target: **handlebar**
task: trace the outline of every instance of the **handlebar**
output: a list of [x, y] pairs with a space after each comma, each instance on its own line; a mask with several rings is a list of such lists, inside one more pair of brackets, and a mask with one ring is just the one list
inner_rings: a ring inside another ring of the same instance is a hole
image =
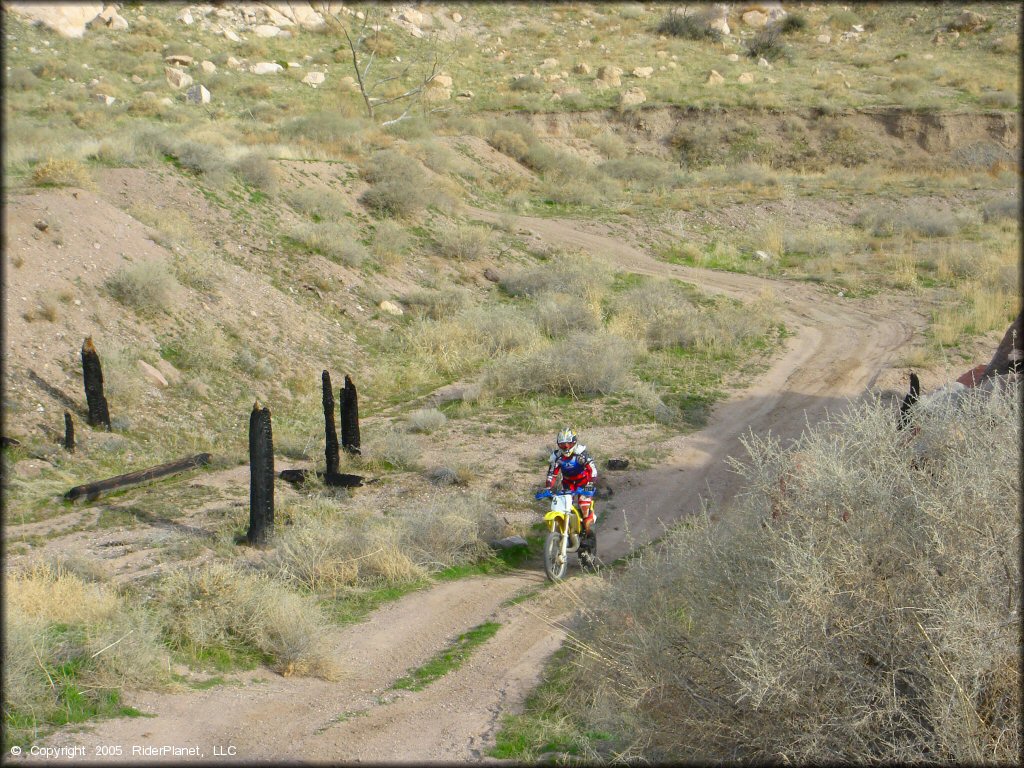
[[[582, 488], [571, 491], [564, 490], [557, 492], [558, 495], [574, 495], [591, 497], [595, 495], [596, 490], [589, 490]], [[540, 500], [554, 496], [556, 492], [551, 489], [545, 489], [535, 493], [535, 499]]]

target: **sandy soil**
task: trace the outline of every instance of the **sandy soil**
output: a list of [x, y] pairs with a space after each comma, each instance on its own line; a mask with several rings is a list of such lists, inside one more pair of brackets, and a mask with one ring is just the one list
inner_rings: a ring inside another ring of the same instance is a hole
[[[47, 747], [83, 746], [92, 760], [99, 745], [121, 745], [123, 762], [140, 762], [132, 747], [193, 746], [210, 761], [216, 748], [240, 761], [298, 760], [320, 762], [482, 762], [503, 714], [519, 711], [543, 664], [565, 639], [567, 621], [583, 601], [582, 590], [599, 587], [600, 578], [576, 578], [513, 606], [504, 601], [544, 583], [541, 572], [525, 571], [494, 578], [478, 578], [437, 585], [380, 609], [361, 624], [338, 631], [335, 646], [346, 675], [338, 682], [280, 677], [264, 670], [235, 684], [181, 693], [126, 693], [126, 702], [155, 717], [113, 720], [87, 726], [82, 732], [61, 731], [40, 742]], [[596, 226], [557, 220], [519, 217], [518, 227], [545, 244], [579, 246], [627, 271], [687, 279], [709, 291], [750, 299], [769, 289], [780, 299], [783, 321], [794, 332], [782, 354], [748, 386], [714, 408], [706, 429], [673, 439], [667, 460], [651, 470], [608, 473], [614, 496], [604, 504], [598, 531], [605, 563], [661, 535], [664, 526], [698, 510], [705, 495], [718, 515], [737, 490], [737, 479], [723, 459], [742, 455], [741, 436], [749, 431], [793, 438], [808, 424], [873, 388], [902, 386], [892, 366], [899, 352], [923, 326], [922, 310], [894, 298], [851, 300], [827, 294], [817, 287], [663, 264]], [[388, 691], [392, 682], [448, 645], [457, 635], [487, 620], [501, 621], [503, 627], [461, 668], [416, 694]], [[481, 220], [496, 221], [498, 215], [475, 210]]]

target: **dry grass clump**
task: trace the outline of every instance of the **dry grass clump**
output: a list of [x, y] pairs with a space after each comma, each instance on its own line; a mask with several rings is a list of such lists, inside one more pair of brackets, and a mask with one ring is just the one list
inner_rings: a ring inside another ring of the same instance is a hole
[[551, 338], [560, 338], [575, 332], [593, 331], [600, 327], [601, 319], [598, 307], [580, 302], [571, 295], [553, 291], [543, 293], [537, 298], [536, 309], [537, 325], [544, 334]]
[[231, 167], [237, 176], [246, 184], [269, 194], [274, 194], [278, 188], [278, 174], [277, 169], [267, 157], [254, 153], [247, 153], [233, 162]]
[[567, 712], [592, 728], [616, 734], [616, 747], [653, 762], [684, 754], [701, 761], [1014, 763], [1020, 751], [1019, 606], [1020, 602], [1019, 519], [1007, 512], [1007, 501], [1019, 498], [1018, 451], [1020, 406], [1016, 391], [968, 398], [963, 409], [941, 408], [918, 418], [919, 435], [895, 431], [895, 408], [878, 402], [863, 403], [804, 434], [797, 444], [785, 451], [771, 438], [750, 438], [748, 461], [737, 465], [747, 484], [731, 528], [699, 519], [680, 526], [609, 588], [577, 636], [581, 645], [598, 650], [600, 658], [580, 655], [576, 696], [566, 700]]
[[167, 311], [178, 284], [173, 274], [163, 262], [152, 261], [121, 268], [104, 281], [104, 287], [111, 297], [122, 304], [140, 313], [151, 314]]
[[493, 232], [490, 228], [471, 224], [453, 223], [445, 223], [436, 233], [436, 249], [442, 257], [463, 261], [478, 259], [484, 255], [491, 241]]
[[364, 246], [355, 237], [349, 226], [331, 221], [301, 222], [287, 230], [287, 236], [297, 244], [313, 252], [318, 253], [334, 262], [351, 267], [358, 267], [364, 262], [368, 255]]
[[389, 220], [382, 220], [375, 225], [370, 247], [373, 254], [384, 264], [395, 264], [413, 247], [413, 238], [399, 223]]
[[671, 10], [659, 23], [656, 28], [657, 34], [697, 41], [718, 42], [722, 39], [722, 33], [718, 29], [711, 27], [707, 15], [700, 13], [678, 13]]
[[617, 160], [625, 158], [628, 152], [628, 146], [624, 139], [616, 133], [610, 130], [606, 130], [590, 138], [591, 142], [602, 155], [609, 160]]
[[528, 267], [502, 276], [499, 285], [508, 295], [537, 297], [543, 292], [554, 290], [565, 293], [591, 304], [599, 302], [611, 283], [612, 275], [608, 265], [582, 252], [570, 252], [558, 251], [549, 259], [535, 266]]
[[126, 685], [157, 688], [166, 682], [167, 654], [160, 642], [158, 627], [146, 614], [130, 605], [109, 586], [91, 583], [69, 571], [63, 564], [38, 562], [27, 568], [10, 572], [5, 578], [3, 666], [4, 672], [4, 719], [9, 738], [17, 736], [26, 721], [34, 728], [36, 722], [72, 720], [82, 713], [101, 708], [108, 694]]
[[463, 288], [455, 287], [448, 287], [441, 289], [422, 289], [403, 297], [402, 302], [415, 317], [443, 320], [469, 307], [471, 302], [471, 295], [469, 291]]
[[344, 221], [349, 212], [349, 208], [344, 198], [333, 190], [320, 188], [314, 189], [306, 187], [300, 187], [288, 191], [285, 196], [288, 203], [293, 209], [316, 222], [326, 221], [331, 222]]
[[45, 187], [71, 187], [88, 188], [93, 186], [91, 175], [85, 166], [77, 160], [62, 158], [50, 158], [34, 166], [31, 176], [31, 182], [34, 186]]
[[442, 427], [447, 423], [447, 416], [442, 412], [436, 408], [423, 408], [415, 411], [409, 414], [406, 418], [410, 431], [429, 434], [436, 431]]
[[326, 641], [327, 621], [312, 600], [289, 590], [266, 575], [224, 562], [215, 562], [171, 572], [160, 584], [160, 608], [163, 612], [165, 632], [170, 646], [195, 654], [222, 649], [228, 649], [247, 654], [253, 649], [271, 658], [272, 668], [283, 674], [311, 675], [333, 680], [337, 675], [337, 664]]
[[1007, 198], [994, 199], [987, 202], [984, 206], [982, 212], [984, 222], [988, 223], [995, 222], [1000, 222], [1010, 220], [1016, 221], [1020, 214], [1020, 200], [1012, 197], [1005, 197]]
[[631, 383], [631, 368], [638, 350], [622, 337], [605, 332], [581, 334], [577, 333], [546, 347], [497, 360], [485, 373], [484, 387], [500, 396], [516, 396], [534, 393], [540, 393], [578, 397], [602, 395], [625, 391]]
[[420, 212], [429, 206], [442, 202], [443, 194], [437, 191], [418, 161], [396, 150], [389, 149], [377, 152], [362, 171], [363, 178], [371, 185], [359, 201], [378, 214], [408, 217]]

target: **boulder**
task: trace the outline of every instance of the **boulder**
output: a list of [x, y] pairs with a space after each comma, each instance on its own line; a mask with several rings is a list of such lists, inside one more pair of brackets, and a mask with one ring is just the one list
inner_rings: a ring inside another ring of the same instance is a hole
[[327, 76], [322, 72], [312, 71], [309, 72], [303, 77], [302, 82], [315, 88], [324, 83]]
[[451, 15], [452, 21], [458, 24], [463, 20], [463, 16], [460, 13], [456, 12]]
[[102, 3], [59, 3], [37, 2], [4, 3], [4, 10], [14, 13], [36, 24], [40, 24], [67, 38], [82, 38], [88, 24], [98, 17], [105, 9]]
[[637, 87], [632, 87], [623, 92], [620, 96], [619, 103], [623, 107], [637, 105], [646, 102], [646, 95], [643, 90]]
[[281, 33], [281, 29], [277, 26], [265, 24], [262, 24], [257, 26], [253, 29], [253, 33], [260, 38], [271, 38], [276, 37]]
[[193, 80], [191, 76], [183, 71], [174, 67], [165, 67], [165, 74], [168, 84], [175, 89], [179, 89], [186, 88], [192, 84]]
[[191, 12], [191, 8], [186, 8], [177, 13], [176, 20], [181, 22], [189, 26], [194, 23], [194, 18]]
[[559, 64], [558, 58], [547, 58], [542, 61], [540, 68], [551, 69], [557, 67]]
[[144, 361], [138, 360], [137, 364], [144, 377], [154, 384], [162, 388], [168, 387], [169, 383], [162, 373], [157, 369]]
[[178, 384], [182, 379], [182, 374], [175, 366], [161, 357], [157, 362], [155, 366], [170, 384]]
[[632, 74], [633, 76], [638, 78], [647, 79], [651, 77], [653, 73], [654, 69], [653, 67], [638, 67], [633, 69]]
[[949, 29], [964, 32], [973, 32], [980, 28], [985, 24], [987, 20], [985, 16], [969, 9], [964, 9], [949, 25]]
[[412, 8], [408, 8], [401, 11], [398, 18], [416, 27], [422, 27], [424, 23], [424, 15], [420, 12]]
[[754, 81], [754, 77], [752, 73], [747, 72], [743, 72], [738, 76], [737, 81], [738, 83], [746, 85], [747, 84], [752, 84]]
[[613, 86], [617, 86], [621, 85], [621, 76], [623, 72], [621, 68], [614, 66], [603, 66], [598, 69], [596, 78], [607, 85]]
[[216, 66], [212, 61], [205, 60], [200, 63], [200, 67], [204, 73], [208, 74], [212, 74], [216, 72]]
[[444, 74], [435, 75], [429, 84], [433, 87], [448, 88], [453, 88], [453, 81], [450, 75]]
[[606, 466], [608, 470], [624, 470], [628, 468], [629, 464], [629, 460], [624, 458], [612, 458], [607, 460]]
[[233, 69], [240, 69], [243, 63], [233, 56], [229, 56], [225, 62], [227, 66]]
[[196, 104], [205, 104], [210, 103], [211, 95], [209, 91], [201, 84], [197, 84], [190, 87], [186, 92], [185, 97], [187, 103]]
[[741, 15], [741, 18], [744, 24], [750, 27], [757, 28], [762, 28], [766, 26], [768, 22], [768, 15], [758, 10], [751, 10]]
[[475, 96], [474, 92], [467, 90], [458, 93], [455, 97], [458, 100], [466, 101], [470, 100]]
[[715, 70], [711, 70], [707, 79], [706, 84], [713, 86], [724, 84], [725, 80], [724, 76], [723, 76]]
[[241, 39], [237, 33], [233, 30], [229, 28], [223, 30], [223, 36], [231, 42], [240, 43]]
[[518, 547], [527, 547], [528, 543], [522, 536], [515, 535], [491, 542], [488, 545], [494, 549], [508, 549]]
[[165, 63], [174, 66], [174, 65], [181, 66], [190, 66], [194, 63], [194, 59], [192, 56], [181, 54], [171, 54], [164, 58]]
[[403, 309], [395, 303], [387, 300], [384, 300], [378, 307], [383, 311], [394, 316], [400, 316], [404, 315]]
[[576, 74], [584, 75], [588, 75], [591, 73], [591, 69], [589, 65], [585, 63], [579, 63], [574, 67], [573, 72]]
[[721, 3], [710, 5], [705, 12], [705, 19], [709, 28], [717, 31], [724, 36], [731, 35], [731, 30], [728, 23], [728, 5]]
[[250, 66], [250, 72], [257, 75], [276, 74], [283, 71], [285, 69], [281, 65], [275, 62], [260, 62]]

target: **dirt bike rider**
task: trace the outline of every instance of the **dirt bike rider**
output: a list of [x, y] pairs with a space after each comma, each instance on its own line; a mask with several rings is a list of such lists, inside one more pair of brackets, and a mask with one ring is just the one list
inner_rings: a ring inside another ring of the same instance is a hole
[[596, 518], [593, 508], [594, 481], [597, 476], [596, 464], [584, 445], [579, 444], [576, 432], [568, 427], [560, 431], [556, 437], [557, 448], [551, 453], [545, 486], [552, 490], [560, 476], [562, 489], [576, 494], [580, 491], [585, 492], [578, 495], [578, 501], [582, 519], [584, 542], [593, 535], [590, 529]]

